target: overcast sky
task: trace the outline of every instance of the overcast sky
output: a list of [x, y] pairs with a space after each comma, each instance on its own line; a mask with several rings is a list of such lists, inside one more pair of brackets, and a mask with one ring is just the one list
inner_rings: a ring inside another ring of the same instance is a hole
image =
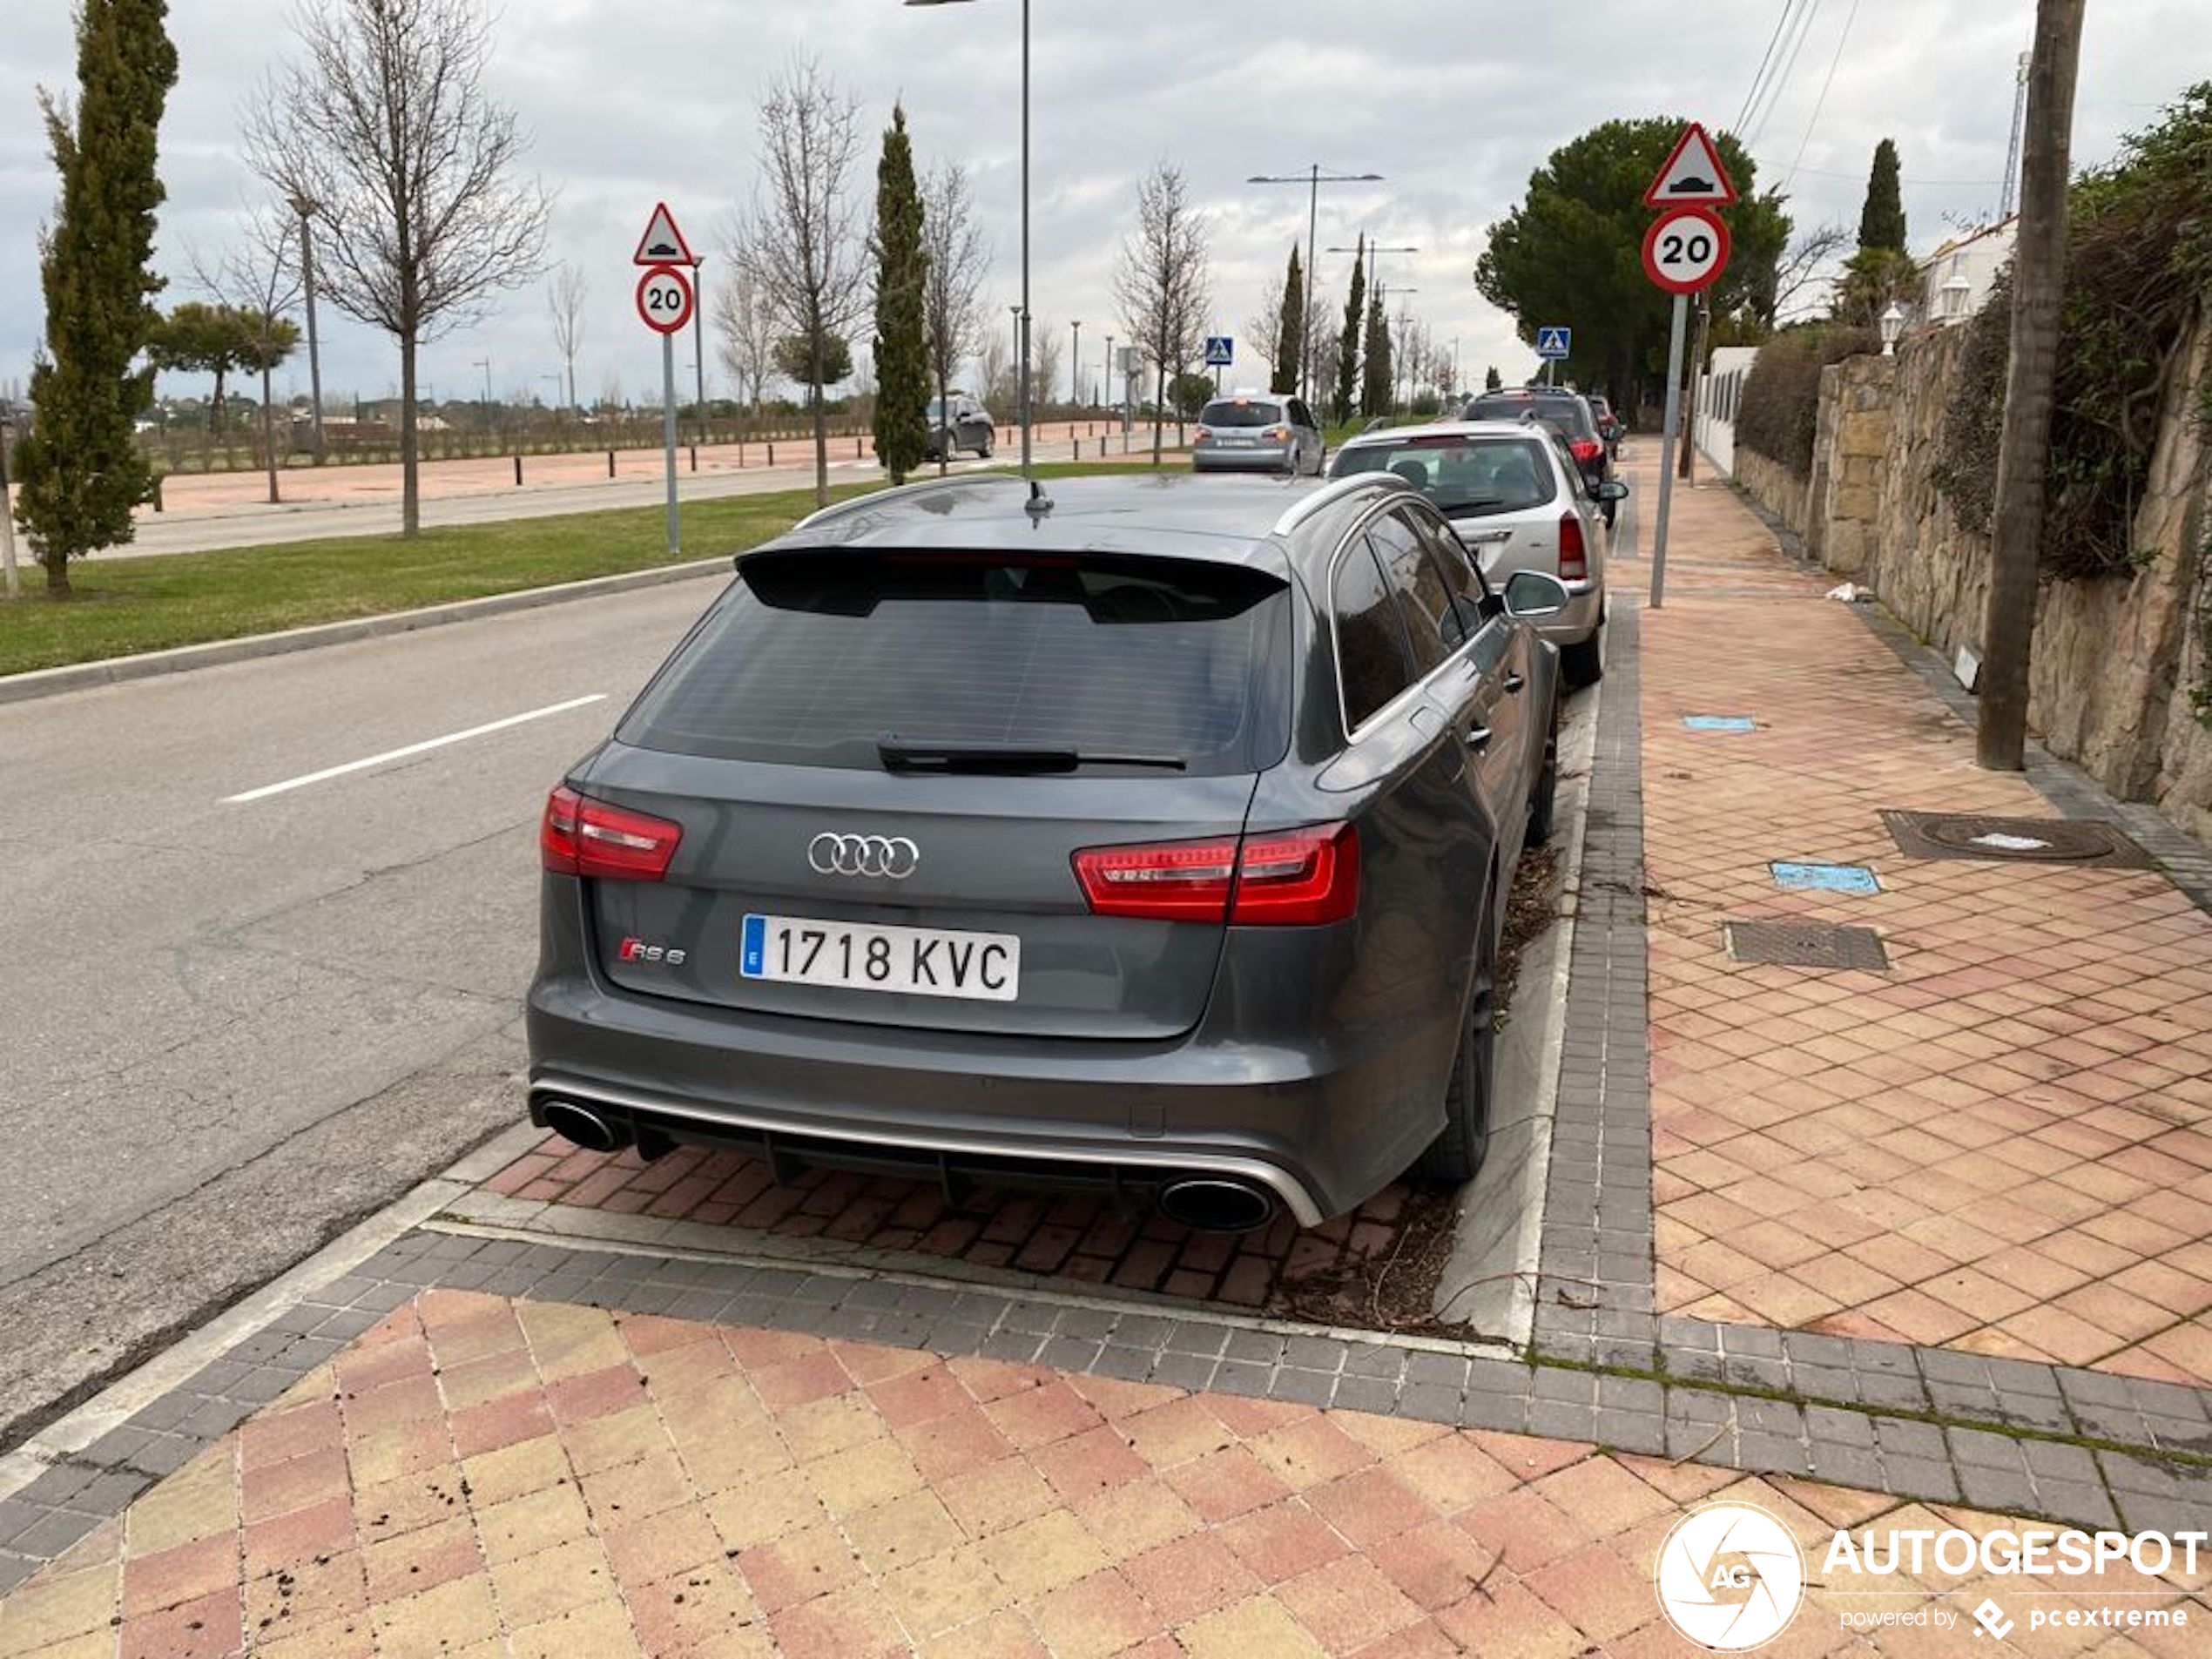
[[[1181, 165], [1210, 226], [1217, 330], [1236, 334], [1278, 294], [1287, 248], [1306, 233], [1306, 190], [1247, 185], [1247, 176], [1324, 167], [1386, 174], [1387, 182], [1322, 190], [1321, 246], [1370, 237], [1421, 249], [1385, 264], [1441, 341], [1458, 338], [1465, 376], [1494, 361], [1510, 380], [1531, 367], [1509, 321], [1476, 296], [1469, 277], [1487, 225], [1511, 206], [1548, 152], [1603, 118], [1678, 114], [1748, 134], [1763, 185], [1786, 177], [1797, 225], [1856, 220], [1871, 149], [1885, 135], [1898, 142], [1913, 248], [1925, 252], [1959, 221], [1993, 216], [2001, 193], [2018, 55], [2030, 40], [2031, 0], [1796, 0], [1804, 23], [1765, 111], [1736, 126], [1786, 0], [1595, 0], [1542, 7], [1433, 0], [1249, 0], [1205, 6], [1149, 0], [1038, 0], [1034, 24], [1032, 301], [1040, 332], [1082, 320], [1082, 355], [1095, 368], [1116, 320], [1108, 286], [1142, 172], [1162, 157]], [[587, 401], [616, 380], [633, 399], [658, 394], [658, 352], [631, 310], [631, 254], [655, 199], [666, 198], [714, 275], [720, 221], [752, 190], [758, 88], [793, 51], [810, 51], [863, 101], [869, 135], [862, 185], [872, 199], [875, 138], [895, 98], [904, 98], [921, 165], [948, 156], [970, 165], [995, 252], [991, 315], [1005, 328], [1018, 277], [1020, 12], [1015, 0], [914, 10], [890, 0], [508, 0], [490, 80], [534, 136], [528, 162], [558, 194], [549, 257], [581, 265], [592, 287], [577, 386]], [[291, 43], [280, 0], [170, 0], [181, 71], [161, 132], [161, 166], [170, 191], [156, 258], [181, 279], [188, 246], [219, 253], [255, 185], [237, 157], [237, 111]], [[33, 89], [70, 87], [74, 74], [71, 0], [0, 0], [0, 386], [24, 375], [43, 327], [35, 237], [57, 194]], [[2128, 0], [2089, 8], [2074, 134], [2076, 163], [2096, 163], [2212, 61], [2212, 6], [2201, 0]], [[556, 368], [541, 281], [512, 294], [481, 327], [428, 349], [422, 374], [439, 397], [480, 395], [487, 356], [497, 393], [550, 396]], [[396, 389], [397, 354], [387, 337], [324, 311], [325, 387], [377, 397]], [[1340, 311], [1349, 257], [1321, 254], [1320, 293]]]

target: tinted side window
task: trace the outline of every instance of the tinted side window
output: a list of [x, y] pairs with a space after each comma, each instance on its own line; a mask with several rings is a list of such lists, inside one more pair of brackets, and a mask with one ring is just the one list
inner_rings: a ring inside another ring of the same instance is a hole
[[1371, 524], [1367, 535], [1405, 617], [1418, 678], [1428, 674], [1455, 649], [1463, 635], [1455, 608], [1433, 561], [1426, 556], [1420, 536], [1403, 509], [1393, 509]]
[[1316, 423], [1309, 409], [1301, 401], [1291, 399], [1288, 404], [1291, 420], [1295, 424], [1308, 428], [1314, 428]]
[[1365, 540], [1355, 537], [1339, 561], [1332, 598], [1343, 698], [1348, 729], [1355, 730], [1413, 683], [1403, 627], [1390, 591]]

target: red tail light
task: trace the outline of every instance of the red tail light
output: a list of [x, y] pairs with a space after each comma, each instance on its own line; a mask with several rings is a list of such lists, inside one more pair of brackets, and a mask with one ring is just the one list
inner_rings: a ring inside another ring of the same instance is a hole
[[1570, 444], [1570, 452], [1578, 462], [1586, 463], [1598, 459], [1602, 452], [1603, 447], [1602, 441], [1584, 440], [1575, 440]]
[[1267, 441], [1276, 442], [1288, 442], [1291, 435], [1290, 429], [1286, 427], [1277, 427], [1269, 428], [1262, 435]]
[[1245, 925], [1312, 925], [1342, 921], [1357, 908], [1359, 865], [1356, 832], [1347, 824], [1211, 840], [1085, 849], [1074, 853], [1074, 869], [1092, 914], [1164, 920], [1223, 921]]
[[1561, 515], [1559, 535], [1559, 576], [1561, 581], [1581, 581], [1588, 578], [1587, 551], [1580, 516], [1570, 511]]
[[682, 836], [679, 825], [583, 796], [563, 786], [551, 792], [542, 822], [540, 841], [543, 868], [550, 872], [607, 880], [659, 880], [664, 877]]
[[1199, 425], [1195, 429], [1194, 442], [1205, 442], [1210, 441], [1213, 435], [1210, 428], [1203, 425]]

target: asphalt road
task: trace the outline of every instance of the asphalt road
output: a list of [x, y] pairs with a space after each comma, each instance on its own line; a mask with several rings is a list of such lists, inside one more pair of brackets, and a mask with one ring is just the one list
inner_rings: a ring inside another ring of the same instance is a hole
[[[0, 708], [0, 1115], [13, 1134], [0, 1186], [0, 1448], [12, 1443], [99, 1377], [173, 1336], [438, 1169], [519, 1112], [520, 994], [535, 958], [536, 821], [548, 786], [608, 728], [650, 670], [718, 590], [712, 579]], [[314, 773], [583, 698], [598, 699], [304, 785]]]

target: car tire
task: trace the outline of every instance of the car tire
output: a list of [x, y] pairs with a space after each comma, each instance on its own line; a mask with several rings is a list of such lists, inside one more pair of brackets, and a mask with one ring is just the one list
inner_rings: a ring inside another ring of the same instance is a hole
[[1445, 1123], [1442, 1131], [1417, 1160], [1412, 1174], [1420, 1182], [1442, 1186], [1461, 1187], [1475, 1177], [1487, 1155], [1494, 1076], [1495, 1039], [1495, 969], [1501, 916], [1486, 898], [1486, 917], [1475, 983], [1462, 1024], [1457, 1052], [1444, 1099]]
[[1602, 651], [1603, 625], [1602, 621], [1584, 641], [1561, 648], [1561, 665], [1563, 680], [1571, 688], [1585, 687], [1598, 683], [1602, 678]]
[[1556, 700], [1540, 776], [1531, 794], [1526, 844], [1532, 847], [1548, 843], [1553, 832], [1558, 772], [1558, 714]]
[[994, 448], [992, 442], [987, 440], [979, 448], [977, 452], [980, 458], [987, 461], [992, 458]]

